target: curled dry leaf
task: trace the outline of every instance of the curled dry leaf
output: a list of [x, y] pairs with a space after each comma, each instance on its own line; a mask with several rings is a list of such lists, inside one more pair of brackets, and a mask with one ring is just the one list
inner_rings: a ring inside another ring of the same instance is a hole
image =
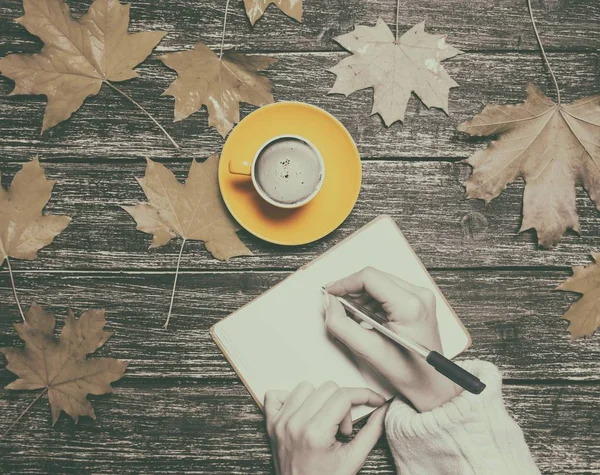
[[143, 32], [131, 34], [127, 32], [129, 20], [129, 5], [121, 5], [118, 0], [94, 0], [87, 13], [77, 20], [72, 17], [68, 5], [62, 0], [23, 0], [25, 15], [16, 20], [32, 34], [40, 38], [45, 43], [40, 54], [12, 54], [0, 59], [0, 73], [16, 82], [11, 95], [22, 94], [45, 95], [48, 101], [43, 121], [42, 132], [69, 118], [83, 103], [86, 98], [99, 92], [103, 82], [112, 81], [116, 82], [131, 79], [139, 75], [132, 68], [143, 61], [167, 32]]
[[405, 111], [412, 92], [415, 92], [426, 106], [440, 108], [448, 114], [448, 101], [449, 89], [459, 86], [448, 74], [440, 63], [461, 53], [458, 49], [446, 44], [445, 36], [433, 35], [424, 32], [424, 21], [405, 32], [397, 42], [392, 32], [382, 19], [378, 19], [376, 27], [356, 26], [353, 32], [336, 37], [335, 41], [354, 54], [340, 62], [329, 71], [337, 75], [336, 81], [329, 93], [334, 93], [347, 95], [359, 90], [373, 87], [374, 95], [372, 114], [379, 113], [388, 127], [397, 120], [404, 121]]
[[137, 179], [148, 199], [147, 203], [122, 207], [137, 221], [137, 229], [154, 236], [150, 247], [158, 247], [167, 243], [174, 237], [179, 236], [186, 240], [203, 240], [206, 248], [216, 259], [227, 260], [233, 256], [252, 255], [235, 233], [240, 229], [232, 219], [220, 195], [217, 176], [219, 158], [215, 153], [202, 164], [193, 160], [185, 184], [181, 184], [170, 170], [161, 164], [147, 158], [146, 176]]
[[86, 359], [86, 355], [92, 353], [106, 342], [112, 333], [103, 330], [106, 322], [104, 310], [89, 310], [83, 313], [79, 319], [75, 319], [73, 312], [69, 310], [68, 316], [58, 339], [54, 338], [55, 317], [40, 306], [34, 303], [26, 313], [25, 323], [14, 324], [19, 337], [25, 342], [25, 348], [1, 348], [0, 353], [4, 354], [8, 361], [7, 369], [18, 376], [18, 379], [5, 387], [10, 390], [32, 390], [46, 388], [51, 408], [53, 425], [57, 420], [62, 410], [77, 422], [80, 416], [88, 416], [95, 419], [93, 407], [87, 399], [88, 394], [98, 395], [113, 392], [110, 384], [123, 376], [127, 363], [116, 359], [108, 358]]
[[585, 267], [573, 267], [573, 275], [557, 287], [557, 290], [567, 291], [579, 293], [583, 296], [571, 305], [569, 309], [561, 318], [569, 321], [568, 331], [570, 332], [572, 341], [580, 337], [591, 335], [600, 325], [600, 253], [594, 253], [592, 256], [595, 262]]
[[557, 105], [530, 82], [525, 102], [517, 105], [489, 105], [470, 121], [461, 124], [457, 129], [473, 136], [499, 135], [498, 139], [490, 144], [487, 148], [476, 153], [466, 161], [474, 170], [465, 184], [467, 197], [483, 199], [487, 202], [499, 195], [509, 184], [521, 177], [525, 180], [523, 203], [523, 217], [520, 232], [532, 228], [537, 231], [538, 241], [541, 246], [548, 247], [557, 243], [568, 228], [579, 232], [579, 222], [576, 207], [575, 186], [581, 183], [600, 210], [600, 146], [598, 142], [600, 135], [600, 96], [587, 97], [570, 104]]
[[238, 54], [228, 51], [220, 58], [203, 43], [197, 43], [192, 50], [167, 54], [160, 57], [164, 64], [177, 72], [178, 77], [163, 94], [173, 96], [175, 100], [174, 120], [179, 121], [185, 119], [205, 105], [209, 113], [209, 125], [216, 127], [221, 136], [225, 137], [239, 120], [239, 102], [245, 102], [259, 107], [274, 102], [271, 92], [272, 85], [269, 79], [256, 73], [274, 63], [276, 59], [267, 56]]
[[302, 0], [244, 0], [244, 3], [248, 17], [253, 26], [257, 20], [262, 17], [266, 9], [270, 4], [274, 4], [280, 8], [284, 13], [301, 23], [302, 19]]
[[47, 179], [37, 157], [33, 160], [23, 165], [22, 169], [16, 174], [8, 191], [0, 188], [0, 265], [8, 257], [19, 259], [34, 260], [37, 256], [37, 251], [51, 243], [55, 237], [67, 227], [71, 220], [69, 216], [49, 215], [43, 215], [42, 212], [50, 198], [55, 181]]

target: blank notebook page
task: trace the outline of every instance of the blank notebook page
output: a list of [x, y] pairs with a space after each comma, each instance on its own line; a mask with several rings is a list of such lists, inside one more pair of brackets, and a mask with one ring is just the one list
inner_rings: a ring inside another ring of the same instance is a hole
[[[331, 379], [341, 387], [369, 387], [389, 399], [394, 393], [367, 367], [359, 367], [355, 359], [343, 346], [328, 335], [324, 322], [323, 298], [320, 287], [369, 266], [388, 272], [417, 285], [431, 289], [436, 295], [437, 315], [444, 355], [454, 357], [470, 345], [470, 337], [392, 219], [385, 216], [376, 219], [317, 259], [292, 275], [252, 302], [215, 325], [212, 330], [213, 336], [261, 408], [268, 389], [292, 390], [300, 381], [307, 380], [317, 386]], [[351, 412], [354, 421], [374, 410], [360, 405]]]

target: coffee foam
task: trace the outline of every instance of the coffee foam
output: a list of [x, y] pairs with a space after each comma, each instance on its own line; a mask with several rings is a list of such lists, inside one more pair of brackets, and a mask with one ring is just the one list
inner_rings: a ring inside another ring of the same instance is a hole
[[314, 150], [306, 143], [299, 139], [287, 137], [276, 140], [265, 147], [257, 158], [255, 169], [255, 178], [258, 185], [268, 197], [277, 202], [284, 204], [294, 204], [302, 201], [309, 197], [318, 186], [322, 178], [320, 160]]

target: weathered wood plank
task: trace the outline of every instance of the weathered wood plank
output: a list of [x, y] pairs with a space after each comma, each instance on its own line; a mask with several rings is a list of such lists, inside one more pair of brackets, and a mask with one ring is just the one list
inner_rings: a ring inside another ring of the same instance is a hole
[[[0, 447], [1, 471], [27, 473], [75, 471], [101, 473], [272, 473], [262, 417], [207, 334], [210, 326], [376, 216], [390, 213], [400, 224], [442, 288], [473, 335], [475, 346], [465, 355], [496, 362], [508, 378], [528, 380], [599, 380], [600, 344], [597, 336], [569, 345], [565, 322], [557, 320], [576, 296], [550, 291], [569, 274], [566, 270], [455, 270], [448, 267], [560, 266], [586, 263], [589, 251], [600, 248], [600, 236], [596, 235], [599, 214], [582, 191], [578, 195], [584, 237], [569, 236], [553, 251], [538, 251], [532, 233], [517, 236], [522, 185], [514, 185], [490, 205], [463, 200], [460, 183], [467, 173], [465, 166], [446, 162], [366, 161], [364, 187], [357, 208], [340, 230], [321, 242], [293, 249], [277, 248], [241, 233], [256, 256], [224, 263], [211, 259], [198, 243], [189, 243], [170, 330], [162, 331], [173, 274], [147, 272], [173, 267], [179, 243], [148, 253], [149, 240], [118, 207], [144, 198], [132, 177], [143, 174], [143, 155], [170, 161], [181, 178], [191, 158], [203, 158], [220, 149], [224, 141], [208, 126], [205, 110], [178, 124], [172, 124], [172, 99], [158, 96], [175, 76], [154, 58], [140, 67], [141, 78], [121, 85], [161, 120], [184, 148], [178, 154], [142, 114], [108, 90], [89, 100], [73, 119], [39, 137], [44, 101], [42, 97], [7, 97], [13, 83], [0, 78], [0, 153], [4, 185], [23, 160], [39, 152], [51, 177], [60, 180], [48, 210], [73, 215], [74, 223], [34, 262], [16, 262], [19, 291], [25, 304], [35, 299], [56, 311], [62, 321], [67, 308], [107, 307], [110, 328], [117, 333], [99, 354], [131, 360], [128, 376], [114, 395], [94, 398], [99, 421], [83, 420], [79, 427], [64, 418], [52, 430], [47, 403], [39, 404]], [[400, 31], [426, 18], [429, 32], [448, 34], [451, 44], [470, 52], [446, 63], [447, 70], [462, 86], [451, 93], [451, 118], [438, 111], [427, 111], [415, 97], [410, 101], [406, 124], [385, 128], [378, 117], [370, 117], [372, 92], [365, 91], [346, 97], [326, 95], [335, 78], [325, 70], [347, 55], [330, 38], [352, 30], [354, 23], [373, 24], [378, 16], [393, 24], [395, 3], [381, 0], [305, 1], [305, 22], [300, 26], [272, 7], [252, 30], [238, 0], [232, 6], [226, 45], [248, 52], [271, 52], [280, 60], [269, 72], [277, 100], [299, 100], [319, 105], [340, 118], [354, 136], [363, 157], [373, 159], [464, 158], [485, 144], [457, 134], [455, 125], [480, 111], [482, 102], [514, 103], [522, 100], [527, 79], [551, 93], [552, 87], [537, 53], [525, 6], [520, 0], [464, 2], [460, 0], [401, 1]], [[522, 425], [544, 473], [598, 473], [598, 385], [513, 386], [506, 389], [508, 405]], [[598, 92], [599, 3], [591, 1], [546, 2], [535, 6], [540, 29], [567, 101]], [[215, 47], [220, 41], [223, 1], [167, 3], [142, 0], [132, 6], [133, 30], [164, 29], [170, 32], [154, 55], [189, 47], [199, 39]], [[41, 44], [11, 20], [21, 14], [21, 1], [7, 0], [0, 5], [0, 54], [39, 51]], [[21, 344], [10, 325], [18, 319], [6, 271], [0, 272], [0, 346]], [[31, 400], [33, 393], [1, 391], [0, 396], [0, 427], [6, 427]], [[394, 473], [388, 451], [381, 442], [362, 473]], [[69, 1], [77, 15], [86, 10], [90, 0]], [[1, 364], [0, 385], [14, 378]], [[244, 105], [242, 116], [254, 109]]]
[[[51, 308], [63, 320], [68, 306], [79, 312], [89, 308], [106, 308], [109, 327], [117, 333], [99, 353], [131, 361], [127, 374], [131, 378], [174, 377], [204, 379], [237, 377], [209, 336], [209, 328], [225, 316], [256, 297], [287, 276], [286, 272], [197, 272], [180, 274], [171, 323], [167, 332], [161, 329], [166, 316], [174, 274], [110, 274], [20, 273], [16, 277], [19, 294], [24, 305], [35, 301]], [[567, 322], [558, 319], [577, 296], [552, 290], [566, 277], [567, 272], [545, 271], [474, 271], [434, 271], [433, 276], [471, 333], [474, 344], [464, 357], [485, 359], [499, 365], [508, 379], [600, 379], [600, 334], [570, 345], [566, 330]], [[20, 319], [13, 298], [7, 273], [3, 271], [0, 275], [0, 305], [4, 310], [0, 325], [0, 346], [17, 346], [22, 345], [11, 326]], [[10, 378], [5, 370], [1, 375]]]
[[[589, 263], [589, 252], [600, 248], [600, 214], [582, 189], [577, 195], [581, 218], [582, 237], [570, 233], [552, 250], [538, 250], [534, 231], [519, 234], [522, 193], [522, 184], [512, 185], [499, 197], [486, 206], [480, 200], [465, 200], [462, 184], [468, 173], [468, 165], [444, 162], [364, 161], [363, 188], [356, 208], [341, 228], [317, 243], [292, 248], [273, 246], [245, 232], [241, 232], [242, 239], [256, 255], [250, 257], [235, 258], [226, 263], [213, 259], [200, 242], [189, 242], [182, 263], [184, 269], [196, 270], [223, 269], [295, 269], [313, 259], [378, 215], [387, 213], [396, 220], [426, 265], [431, 268], [493, 266], [568, 266]], [[161, 248], [148, 251], [151, 236], [136, 230], [134, 220], [118, 206], [146, 200], [134, 177], [144, 175], [145, 161], [125, 163], [43, 163], [49, 177], [58, 181], [47, 211], [72, 216], [74, 222], [48, 247], [41, 250], [37, 260], [14, 262], [15, 269], [49, 270], [54, 269], [107, 269], [153, 270], [174, 268], [181, 240], [176, 240]], [[2, 168], [3, 182], [7, 186], [20, 165], [13, 163]], [[183, 181], [190, 162], [183, 164], [169, 164]]]
[[[465, 158], [481, 147], [486, 140], [472, 140], [456, 131], [455, 126], [481, 111], [483, 103], [517, 103], [523, 100], [527, 81], [533, 81], [553, 98], [550, 79], [538, 54], [504, 53], [478, 53], [461, 55], [445, 63], [447, 69], [461, 86], [450, 93], [450, 118], [438, 109], [427, 110], [415, 96], [409, 101], [405, 125], [397, 123], [386, 129], [379, 116], [368, 117], [372, 109], [372, 90], [359, 91], [346, 98], [340, 95], [327, 95], [336, 78], [326, 70], [347, 55], [340, 53], [275, 54], [279, 61], [265, 73], [273, 81], [275, 99], [302, 101], [320, 106], [340, 119], [354, 138], [363, 157], [371, 158], [408, 157], [424, 157]], [[176, 75], [155, 59], [139, 67], [140, 77], [119, 86], [156, 116], [183, 148], [179, 153], [147, 117], [110, 88], [104, 88], [99, 95], [90, 98], [74, 116], [40, 136], [45, 97], [37, 96], [7, 96], [13, 87], [11, 80], [0, 78], [0, 161], [19, 160], [38, 153], [47, 159], [138, 159], [145, 156], [157, 158], [181, 159], [205, 157], [222, 149], [223, 140], [214, 129], [209, 129], [206, 110], [202, 110], [183, 121], [173, 124], [173, 97], [160, 96]], [[549, 58], [559, 79], [564, 101], [570, 101], [600, 91], [597, 54], [550, 54]], [[243, 117], [255, 108], [245, 105], [241, 108]]]
[[[265, 434], [263, 416], [240, 384], [191, 385], [187, 383], [154, 387], [132, 386], [126, 382], [119, 385], [113, 395], [92, 398], [98, 420], [83, 418], [77, 426], [63, 415], [55, 427], [51, 427], [47, 400], [40, 401], [0, 447], [3, 471], [10, 473], [132, 473], [174, 473], [191, 472], [203, 474], [272, 474], [270, 451]], [[504, 386], [506, 405], [522, 427], [535, 459], [543, 473], [600, 473], [600, 462], [597, 457], [600, 434], [600, 416], [597, 410], [600, 399], [598, 386], [561, 385], [557, 386]], [[6, 427], [31, 400], [35, 393], [4, 391], [0, 400], [0, 429]], [[382, 439], [369, 457], [361, 474], [395, 474], [387, 445]]]
[[[336, 50], [340, 48], [331, 38], [352, 30], [357, 23], [371, 25], [380, 17], [394, 29], [396, 2], [392, 0], [362, 0], [304, 1], [304, 22], [300, 24], [288, 18], [275, 7], [270, 7], [264, 17], [252, 28], [246, 17], [242, 0], [231, 2], [225, 47], [236, 47], [241, 50], [298, 51]], [[459, 0], [408, 0], [400, 2], [399, 33], [424, 20], [430, 33], [447, 34], [451, 43], [463, 50], [538, 50], [525, 2], [517, 0], [463, 2]], [[220, 45], [225, 2], [218, 0], [163, 2], [140, 0], [131, 3], [132, 31], [161, 29], [170, 33], [159, 45], [158, 51], [170, 51], [202, 41], [216, 48]], [[597, 2], [571, 0], [558, 2], [552, 0], [534, 3], [538, 25], [546, 47], [552, 49], [590, 49], [600, 47], [598, 17], [600, 10]], [[10, 21], [22, 14], [22, 0], [4, 0], [0, 6], [1, 56], [20, 47], [27, 47], [31, 42], [24, 29]], [[75, 15], [84, 14], [92, 0], [70, 0], [69, 4]]]

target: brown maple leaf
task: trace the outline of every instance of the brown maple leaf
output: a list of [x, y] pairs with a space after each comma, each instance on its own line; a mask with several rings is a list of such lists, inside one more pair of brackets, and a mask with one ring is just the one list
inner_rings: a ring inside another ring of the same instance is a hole
[[131, 34], [127, 32], [129, 20], [129, 5], [121, 5], [118, 0], [94, 0], [87, 13], [77, 20], [72, 17], [68, 5], [61, 0], [23, 0], [25, 15], [16, 20], [32, 34], [40, 38], [45, 43], [40, 54], [12, 54], [0, 59], [0, 73], [16, 82], [11, 95], [22, 94], [45, 95], [48, 100], [41, 132], [69, 118], [83, 103], [86, 98], [99, 92], [103, 82], [110, 85], [110, 81], [125, 81], [139, 75], [132, 69], [147, 57], [167, 32], [144, 32]]
[[301, 23], [302, 19], [302, 0], [244, 0], [244, 3], [248, 17], [252, 25], [263, 15], [266, 9], [270, 4], [274, 4], [280, 8], [284, 13]]
[[215, 154], [201, 164], [193, 160], [185, 184], [181, 184], [170, 170], [163, 165], [148, 159], [145, 177], [137, 179], [148, 199], [147, 203], [122, 207], [137, 221], [137, 229], [153, 235], [153, 239], [150, 247], [158, 247], [168, 243], [174, 236], [179, 236], [186, 240], [203, 240], [206, 248], [216, 259], [227, 260], [233, 256], [252, 255], [235, 233], [240, 229], [232, 219], [220, 195], [217, 176], [219, 157]]
[[37, 251], [51, 243], [55, 237], [67, 227], [71, 220], [69, 216], [49, 215], [43, 215], [42, 212], [50, 198], [55, 181], [47, 179], [37, 157], [24, 165], [16, 174], [8, 191], [0, 188], [0, 265], [9, 257], [19, 259], [34, 260], [37, 256]]
[[353, 32], [333, 38], [343, 47], [353, 53], [328, 71], [337, 75], [336, 81], [329, 93], [346, 95], [365, 88], [374, 88], [373, 114], [379, 113], [388, 127], [397, 120], [404, 121], [405, 111], [413, 90], [426, 106], [440, 108], [448, 114], [448, 101], [449, 89], [459, 86], [448, 74], [440, 63], [461, 53], [461, 51], [445, 43], [445, 36], [424, 33], [424, 22], [418, 24], [402, 35], [397, 41], [390, 29], [381, 18], [374, 27], [370, 27], [358, 25]]
[[86, 355], [92, 353], [106, 342], [112, 333], [104, 331], [105, 322], [105, 310], [89, 310], [83, 313], [79, 319], [75, 319], [73, 312], [69, 310], [68, 316], [58, 339], [54, 338], [55, 318], [40, 306], [34, 303], [26, 313], [26, 322], [14, 324], [19, 337], [25, 342], [25, 348], [1, 348], [0, 353], [4, 354], [8, 362], [6, 369], [20, 377], [5, 387], [10, 390], [23, 390], [46, 389], [51, 408], [53, 425], [63, 410], [77, 422], [80, 415], [95, 418], [93, 407], [87, 399], [88, 394], [98, 395], [112, 392], [111, 383], [121, 378], [127, 366], [126, 362], [110, 358], [86, 359]]
[[498, 140], [491, 143], [487, 149], [479, 151], [465, 161], [474, 169], [465, 184], [467, 197], [483, 199], [487, 202], [499, 195], [509, 184], [522, 177], [525, 181], [522, 224], [519, 232], [533, 228], [537, 231], [538, 241], [541, 246], [548, 247], [557, 243], [568, 228], [579, 232], [579, 223], [575, 201], [575, 186], [581, 183], [600, 210], [600, 146], [597, 141], [600, 136], [600, 96], [588, 97], [569, 104], [556, 104], [531, 83], [528, 83], [526, 102], [516, 105], [489, 105], [470, 121], [461, 124], [457, 129], [473, 136], [499, 135]]
[[572, 267], [573, 275], [557, 287], [557, 290], [575, 292], [583, 296], [571, 305], [569, 309], [561, 318], [569, 321], [568, 331], [571, 333], [571, 342], [580, 337], [591, 335], [600, 325], [600, 253], [593, 253], [592, 256], [595, 262], [585, 267]]
[[256, 73], [274, 63], [276, 59], [267, 56], [238, 54], [229, 51], [224, 53], [221, 59], [203, 43], [197, 43], [192, 50], [167, 54], [160, 57], [164, 64], [177, 72], [178, 77], [163, 94], [173, 96], [175, 100], [174, 121], [181, 121], [205, 105], [209, 113], [209, 125], [216, 127], [221, 136], [225, 137], [235, 124], [239, 122], [239, 102], [245, 102], [259, 107], [274, 102], [271, 92], [271, 83], [269, 79]]

